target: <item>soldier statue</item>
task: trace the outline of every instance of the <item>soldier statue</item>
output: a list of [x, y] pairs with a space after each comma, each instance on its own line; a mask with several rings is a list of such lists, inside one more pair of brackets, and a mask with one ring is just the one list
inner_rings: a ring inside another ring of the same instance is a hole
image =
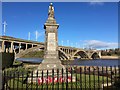
[[50, 3], [48, 15], [49, 18], [54, 18], [54, 8], [52, 4], [53, 3]]

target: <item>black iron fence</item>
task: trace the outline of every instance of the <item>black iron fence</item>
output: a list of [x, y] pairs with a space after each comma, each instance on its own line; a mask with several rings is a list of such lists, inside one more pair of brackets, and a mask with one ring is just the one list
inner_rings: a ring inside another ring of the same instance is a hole
[[19, 71], [20, 70], [16, 71], [4, 70], [3, 73], [3, 90], [30, 90], [28, 89], [35, 90], [46, 90], [54, 89], [52, 90], [60, 89], [64, 89], [75, 90], [73, 89], [82, 90], [86, 89], [102, 90], [100, 89], [107, 90], [112, 90], [117, 89], [115, 90], [120, 90], [120, 68], [119, 66], [109, 67], [93, 67], [83, 66], [81, 67], [71, 67], [63, 69], [54, 69], [50, 70], [34, 71], [25, 71], [27, 72]]

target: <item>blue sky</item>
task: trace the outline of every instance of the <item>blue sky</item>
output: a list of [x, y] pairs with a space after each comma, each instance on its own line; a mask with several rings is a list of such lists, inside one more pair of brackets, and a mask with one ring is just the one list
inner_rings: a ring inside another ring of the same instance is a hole
[[[55, 9], [55, 18], [57, 22], [60, 26], [59, 25], [58, 33], [59, 45], [73, 46], [78, 47], [88, 47], [100, 49], [107, 48], [112, 48], [117, 47], [118, 37], [118, 3], [113, 2], [111, 3], [109, 2], [105, 3], [101, 2], [97, 3], [84, 2], [86, 3], [81, 2], [77, 3], [59, 2], [54, 2], [53, 5]], [[48, 2], [37, 2], [35, 3], [31, 2], [21, 3], [23, 2], [9, 3], [5, 3], [5, 1], [2, 5], [2, 19], [7, 22], [6, 35], [9, 36], [15, 37], [17, 38], [28, 39], [28, 33], [31, 32], [30, 39], [36, 41], [35, 33], [36, 29], [38, 33], [38, 41], [40, 42], [44, 42], [44, 23], [46, 22], [48, 15], [48, 7], [50, 3]]]

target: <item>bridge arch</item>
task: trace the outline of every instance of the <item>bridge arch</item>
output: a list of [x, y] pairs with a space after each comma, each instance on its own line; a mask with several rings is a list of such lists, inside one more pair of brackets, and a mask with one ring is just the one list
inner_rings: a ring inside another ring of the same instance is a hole
[[79, 58], [89, 58], [88, 54], [83, 50], [77, 50], [73, 55], [72, 57], [75, 58], [77, 56], [79, 56]]
[[95, 59], [99, 59], [100, 57], [98, 53], [99, 52], [94, 52], [92, 53], [90, 58]]
[[21, 52], [16, 54], [15, 57], [15, 58], [19, 58], [32, 51], [34, 51], [40, 49], [44, 49], [44, 46], [42, 45], [40, 46], [32, 47], [25, 50]]
[[69, 59], [69, 57], [65, 52], [60, 49], [58, 49], [59, 57], [61, 59], [67, 59], [65, 60]]

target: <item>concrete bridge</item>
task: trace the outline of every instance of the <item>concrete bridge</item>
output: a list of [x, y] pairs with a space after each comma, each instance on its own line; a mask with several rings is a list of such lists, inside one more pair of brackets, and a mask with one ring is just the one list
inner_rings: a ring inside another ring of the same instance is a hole
[[[19, 58], [32, 51], [39, 50], [44, 50], [44, 43], [40, 42], [39, 42], [28, 40], [21, 39], [8, 36], [0, 36], [0, 52], [4, 52], [13, 53], [14, 51], [15, 55], [15, 58]], [[58, 47], [59, 59], [64, 60], [69, 60], [67, 59], [71, 60], [79, 58], [84, 59], [88, 59], [101, 58], [101, 51], [95, 50], [88, 50], [72, 47], [60, 46]]]

